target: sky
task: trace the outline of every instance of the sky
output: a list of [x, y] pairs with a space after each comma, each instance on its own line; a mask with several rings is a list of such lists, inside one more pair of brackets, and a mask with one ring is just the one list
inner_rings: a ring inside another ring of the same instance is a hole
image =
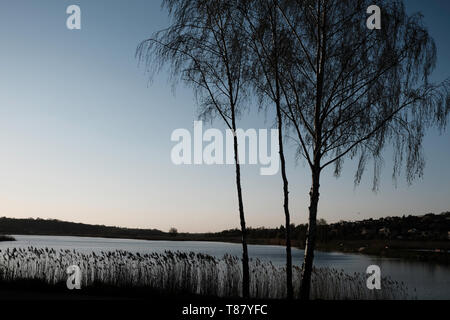
[[[168, 25], [167, 13], [161, 10], [159, 1], [131, 0], [64, 1], [60, 0], [31, 1], [17, 0], [0, 0], [0, 216], [23, 218], [44, 218], [127, 227], [167, 229], [174, 227], [183, 232], [207, 232], [239, 227], [234, 170], [232, 165], [193, 165], [177, 166], [172, 163], [170, 153], [175, 144], [170, 138], [174, 129], [185, 128], [191, 131], [197, 115], [196, 101], [190, 89], [179, 85], [174, 91], [164, 71], [151, 82], [134, 55], [137, 45], [156, 31]], [[379, 192], [373, 193], [370, 168], [358, 188], [354, 188], [353, 181], [356, 164], [350, 161], [345, 162], [342, 176], [337, 180], [329, 169], [322, 176], [318, 218], [323, 218], [329, 222], [446, 211], [450, 209], [450, 147], [450, 134], [429, 131], [424, 140], [426, 164], [424, 177], [409, 186], [402, 177], [396, 186], [391, 182], [392, 164], [389, 150], [386, 155]], [[280, 175], [260, 176], [258, 166], [245, 165], [242, 169], [243, 198], [248, 226], [276, 227], [284, 223]], [[433, 80], [441, 81], [450, 75], [450, 42], [448, 38], [450, 27], [450, 0], [405, 0], [408, 13], [422, 11], [426, 25], [437, 43], [438, 61]], [[288, 153], [292, 223], [306, 223], [310, 183], [309, 170], [302, 161], [296, 162], [294, 154]], [[239, 126], [245, 128], [266, 128], [272, 126], [271, 116], [248, 111], [239, 121]], [[81, 30], [68, 30], [66, 26], [66, 8], [73, 3], [81, 7]], [[220, 122], [214, 122], [212, 126], [221, 128]]]

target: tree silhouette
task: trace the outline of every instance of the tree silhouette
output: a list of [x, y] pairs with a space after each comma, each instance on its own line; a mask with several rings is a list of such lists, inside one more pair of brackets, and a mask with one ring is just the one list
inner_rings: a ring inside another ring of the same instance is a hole
[[284, 117], [282, 103], [282, 93], [280, 83], [284, 56], [283, 52], [284, 48], [290, 41], [286, 38], [289, 34], [286, 30], [285, 23], [277, 8], [278, 0], [241, 0], [240, 10], [244, 18], [247, 45], [249, 49], [249, 59], [251, 63], [250, 81], [253, 85], [261, 103], [267, 100], [274, 106], [278, 131], [278, 138], [279, 152], [281, 167], [281, 174], [283, 185], [283, 207], [285, 216], [286, 264], [286, 275], [287, 299], [293, 299], [291, 239], [289, 203], [289, 192], [283, 141], [284, 123]]
[[239, 0], [230, 1], [216, 0], [207, 1], [199, 0], [186, 1], [182, 0], [166, 0], [162, 3], [168, 10], [173, 22], [168, 28], [154, 34], [151, 38], [144, 41], [138, 46], [136, 54], [140, 61], [145, 61], [149, 71], [153, 74], [168, 64], [171, 68], [171, 74], [174, 81], [181, 80], [193, 88], [200, 105], [200, 117], [207, 120], [216, 117], [221, 118], [233, 133], [234, 154], [239, 213], [242, 237], [243, 293], [244, 298], [249, 298], [250, 280], [246, 225], [243, 202], [241, 183], [236, 120], [246, 94], [247, 63], [242, 31], [242, 21], [237, 20]]
[[[333, 166], [335, 176], [340, 176], [345, 158], [357, 159], [358, 163], [354, 181], [358, 186], [370, 159], [374, 162], [373, 179], [373, 191], [378, 189], [383, 153], [386, 146], [393, 146], [393, 180], [397, 179], [404, 169], [408, 183], [423, 175], [424, 163], [422, 144], [425, 131], [433, 126], [445, 130], [450, 107], [449, 80], [436, 84], [428, 81], [436, 63], [436, 46], [423, 24], [421, 14], [407, 16], [402, 0], [380, 0], [376, 3], [381, 9], [381, 29], [368, 30], [366, 23], [366, 10], [372, 3], [367, 0], [200, 0], [164, 0], [173, 22], [170, 27], [159, 32], [138, 46], [137, 54], [153, 74], [169, 64], [174, 81], [181, 80], [192, 86], [200, 103], [200, 117], [206, 118], [220, 117], [232, 131], [236, 132], [236, 119], [250, 88], [254, 88], [261, 101], [267, 100], [275, 107], [279, 138], [286, 226], [290, 226], [288, 186], [283, 147], [283, 130], [287, 124], [296, 138], [298, 155], [303, 156], [311, 172], [311, 183], [308, 226], [300, 292], [301, 299], [309, 299], [315, 245], [317, 234], [317, 217], [321, 174], [326, 167]], [[249, 274], [245, 218], [243, 206], [237, 136], [234, 140], [235, 167], [243, 250], [243, 297], [249, 297]], [[290, 228], [286, 227], [287, 277], [288, 298], [293, 296], [290, 249]]]
[[169, 235], [173, 237], [176, 237], [178, 235], [178, 231], [175, 227], [171, 227], [169, 230]]
[[424, 161], [422, 150], [422, 142], [425, 131], [431, 127], [445, 128], [450, 107], [449, 80], [439, 84], [429, 83], [429, 77], [436, 64], [436, 46], [423, 24], [421, 14], [407, 15], [402, 1], [376, 1], [381, 10], [382, 26], [380, 30], [369, 30], [366, 25], [366, 11], [373, 1], [363, 0], [287, 0], [277, 2], [277, 7], [287, 26], [295, 44], [291, 49], [284, 52], [284, 64], [280, 85], [285, 101], [284, 113], [289, 118], [299, 146], [298, 151], [308, 164], [312, 178], [310, 194], [309, 219], [300, 293], [301, 299], [309, 299], [315, 244], [320, 181], [321, 174], [326, 167], [334, 165], [334, 175], [339, 176], [346, 158], [359, 160], [355, 176], [355, 185], [359, 184], [369, 159], [374, 160], [373, 189], [377, 190], [382, 160], [382, 152], [386, 146], [392, 145], [394, 157], [393, 178], [397, 179], [404, 167], [408, 183], [423, 175]]

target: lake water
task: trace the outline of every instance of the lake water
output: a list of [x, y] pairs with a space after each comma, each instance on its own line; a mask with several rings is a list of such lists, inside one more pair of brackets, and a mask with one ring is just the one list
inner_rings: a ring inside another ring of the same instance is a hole
[[[382, 276], [389, 276], [394, 280], [405, 283], [410, 290], [415, 292], [418, 299], [450, 299], [450, 267], [423, 262], [407, 261], [396, 259], [380, 258], [357, 254], [349, 254], [334, 252], [316, 252], [314, 263], [316, 267], [330, 267], [343, 270], [349, 274], [356, 272], [365, 273], [367, 267], [374, 264], [380, 266]], [[55, 236], [36, 236], [14, 235], [17, 241], [11, 242], [0, 242], [0, 249], [19, 247], [45, 247], [57, 249], [73, 249], [83, 252], [113, 251], [117, 249], [140, 253], [161, 252], [166, 250], [187, 252], [191, 251], [203, 253], [221, 258], [225, 253], [241, 257], [241, 244], [213, 242], [179, 241], [152, 241], [142, 240]], [[255, 245], [249, 245], [249, 252], [250, 258], [258, 258], [265, 261], [270, 261], [274, 264], [281, 265], [285, 263], [285, 248], [281, 246]], [[293, 263], [301, 266], [303, 255], [303, 250], [292, 249]]]

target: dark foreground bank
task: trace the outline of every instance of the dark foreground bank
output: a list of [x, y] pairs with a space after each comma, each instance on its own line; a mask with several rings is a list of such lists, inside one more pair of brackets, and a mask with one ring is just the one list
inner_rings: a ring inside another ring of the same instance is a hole
[[105, 286], [100, 286], [78, 290], [69, 290], [62, 284], [51, 286], [36, 282], [25, 281], [12, 283], [0, 282], [0, 307], [5, 307], [14, 312], [15, 316], [31, 317], [35, 317], [37, 313], [45, 312], [46, 319], [54, 317], [60, 319], [66, 316], [87, 318], [91, 319], [120, 318], [132, 319], [136, 318], [157, 319], [247, 319], [263, 320], [284, 319], [295, 317], [302, 318], [311, 313], [316, 317], [342, 315], [349, 319], [356, 318], [361, 319], [374, 310], [386, 310], [379, 314], [380, 316], [388, 310], [390, 315], [395, 310], [398, 315], [407, 316], [422, 310], [431, 310], [444, 309], [447, 302], [399, 301], [331, 301], [317, 300], [313, 301], [253, 299], [246, 300], [237, 298], [225, 299], [194, 295], [167, 295], [162, 292], [153, 291], [146, 289], [117, 289]]

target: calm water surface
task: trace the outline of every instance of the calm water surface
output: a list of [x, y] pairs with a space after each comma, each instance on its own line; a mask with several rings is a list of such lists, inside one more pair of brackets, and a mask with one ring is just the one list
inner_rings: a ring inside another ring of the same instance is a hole
[[[450, 267], [428, 263], [366, 256], [357, 254], [348, 254], [333, 252], [316, 252], [314, 263], [316, 267], [331, 267], [337, 269], [341, 269], [350, 274], [355, 272], [364, 273], [367, 267], [372, 264], [379, 265], [383, 276], [389, 276], [394, 280], [405, 283], [412, 292], [420, 299], [450, 299]], [[117, 249], [140, 253], [161, 252], [166, 250], [187, 252], [191, 251], [208, 254], [220, 258], [226, 253], [241, 257], [241, 244], [213, 242], [179, 241], [154, 241], [140, 240], [58, 236], [36, 236], [14, 235], [17, 241], [11, 242], [0, 242], [0, 249], [16, 247], [45, 247], [57, 249], [73, 249], [83, 252], [113, 251]], [[281, 265], [285, 263], [285, 248], [280, 246], [256, 245], [249, 245], [249, 252], [250, 258], [258, 258], [265, 261], [270, 261], [274, 264]], [[294, 264], [301, 265], [304, 250], [292, 249]]]

